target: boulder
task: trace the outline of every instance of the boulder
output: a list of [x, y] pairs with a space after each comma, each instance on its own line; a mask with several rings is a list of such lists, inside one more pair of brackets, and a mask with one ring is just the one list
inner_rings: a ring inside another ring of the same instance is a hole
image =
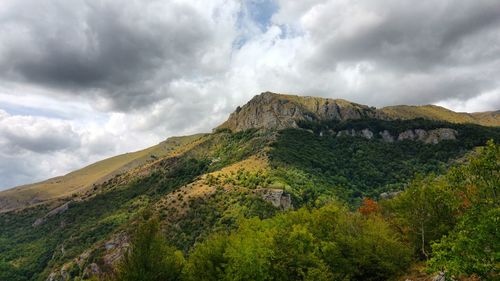
[[287, 210], [293, 207], [292, 205], [291, 198], [290, 194], [287, 193], [280, 189], [259, 189], [255, 192], [259, 193], [264, 200], [270, 202], [274, 207], [279, 208], [283, 210]]
[[361, 136], [367, 139], [372, 139], [374, 135], [372, 131], [366, 128], [361, 131]]
[[394, 142], [394, 138], [390, 133], [388, 130], [383, 130], [385, 131], [379, 132], [380, 137], [381, 136], [383, 140], [383, 141], [388, 142], [392, 142], [390, 143]]
[[399, 134], [397, 139], [398, 141], [409, 140], [414, 140], [416, 139], [416, 135], [413, 130], [407, 130]]

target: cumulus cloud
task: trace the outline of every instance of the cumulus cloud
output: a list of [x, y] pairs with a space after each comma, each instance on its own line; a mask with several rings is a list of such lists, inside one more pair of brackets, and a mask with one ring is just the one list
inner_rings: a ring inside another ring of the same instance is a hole
[[409, 3], [393, 0], [316, 0], [300, 1], [266, 0], [231, 1], [223, 0], [189, 0], [179, 1], [141, 0], [124, 1], [8, 0], [0, 2], [0, 110], [0, 188], [61, 174], [102, 158], [152, 145], [169, 136], [208, 131], [224, 120], [232, 110], [260, 92], [266, 90], [345, 99], [376, 106], [399, 104], [439, 104], [461, 111], [499, 110], [500, 105], [500, 83], [497, 78], [500, 73], [500, 2], [493, 0], [464, 1], [426, 0]]
[[41, 153], [51, 152], [66, 149], [70, 149], [78, 146], [80, 141], [79, 137], [68, 124], [58, 120], [51, 120], [44, 118], [37, 118], [30, 116], [10, 116], [4, 111], [0, 111], [0, 136], [2, 139], [3, 149], [17, 154], [23, 150]]

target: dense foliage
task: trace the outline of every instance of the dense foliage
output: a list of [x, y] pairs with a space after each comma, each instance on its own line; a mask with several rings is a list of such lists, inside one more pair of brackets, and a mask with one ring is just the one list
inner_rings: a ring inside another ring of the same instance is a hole
[[117, 266], [117, 271], [115, 279], [121, 281], [153, 281], [176, 280], [180, 280], [181, 274], [180, 268], [184, 262], [184, 259], [181, 252], [177, 251], [172, 247], [168, 245], [166, 240], [160, 231], [160, 226], [158, 218], [153, 217], [149, 214], [145, 213], [143, 222], [138, 225], [132, 236], [131, 246], [125, 254]]
[[[271, 152], [271, 158], [275, 167], [285, 167], [290, 175], [290, 170], [295, 170], [294, 175], [286, 177], [287, 184], [291, 187], [291, 192], [310, 201], [315, 201], [319, 195], [326, 193], [332, 193], [345, 200], [358, 204], [363, 196], [375, 198], [382, 192], [397, 190], [402, 190], [416, 174], [443, 173], [453, 160], [460, 157], [475, 146], [484, 145], [489, 138], [500, 140], [500, 128], [486, 128], [474, 125], [467, 125], [449, 124], [426, 120], [394, 121], [368, 120], [343, 122], [303, 122], [301, 125], [312, 130], [288, 129], [281, 132]], [[376, 132], [388, 130], [395, 134], [410, 129], [422, 128], [428, 130], [442, 127], [453, 128], [457, 130], [459, 135], [457, 140], [440, 142], [432, 145], [417, 141], [398, 141], [391, 143], [382, 141]], [[329, 134], [319, 135], [324, 130], [364, 129], [365, 128], [373, 130], [375, 139], [370, 140], [362, 137], [339, 137]], [[294, 182], [292, 178], [298, 178], [300, 182], [308, 181], [307, 186]]]
[[498, 277], [497, 269], [500, 238], [498, 234], [499, 208], [498, 194], [500, 166], [500, 146], [490, 142], [463, 164], [450, 169], [445, 175], [438, 177], [431, 175], [414, 179], [405, 191], [392, 199], [384, 200], [380, 204], [366, 197], [357, 212], [352, 212], [337, 203], [331, 203], [319, 208], [304, 208], [280, 214], [268, 219], [250, 218], [241, 218], [232, 230], [220, 229], [194, 245], [187, 255], [185, 264], [178, 264], [174, 271], [182, 271], [181, 280], [385, 280], [397, 277], [408, 267], [412, 259], [412, 247], [415, 253], [413, 259], [428, 260], [429, 272], [442, 271], [455, 278], [474, 275], [493, 280]]
[[[171, 191], [176, 187], [187, 182], [203, 171], [204, 163], [190, 159], [185, 161], [180, 161], [174, 168], [164, 172], [162, 178], [156, 173], [151, 177], [133, 182], [127, 185], [115, 188], [107, 192], [98, 194], [90, 200], [70, 202], [67, 211], [50, 218], [40, 226], [32, 226], [33, 222], [42, 214], [49, 212], [42, 207], [27, 210], [20, 213], [8, 213], [0, 216], [0, 247], [1, 259], [5, 260], [2, 265], [5, 269], [0, 272], [0, 280], [17, 280], [44, 279], [49, 272], [45, 271], [53, 267], [77, 256], [97, 242], [107, 237], [113, 231], [125, 225], [127, 221], [132, 219], [156, 197]], [[170, 178], [176, 180], [159, 180]], [[75, 276], [80, 274], [76, 271]]]
[[[498, 196], [500, 147], [492, 142], [469, 157], [464, 157], [476, 146], [485, 145], [488, 137], [498, 141], [500, 129], [468, 125], [449, 124], [423, 120], [403, 121], [358, 120], [347, 122], [304, 122], [301, 129], [290, 129], [279, 132], [249, 131], [233, 133], [223, 130], [207, 136], [199, 143], [177, 156], [158, 160], [148, 173], [126, 182], [109, 181], [98, 187], [92, 196], [83, 200], [68, 200], [68, 210], [46, 218], [38, 227], [32, 224], [53, 209], [47, 204], [12, 213], [0, 214], [0, 280], [45, 280], [49, 273], [88, 250], [90, 256], [82, 264], [66, 268], [70, 278], [89, 277], [82, 273], [90, 262], [102, 264], [103, 247], [97, 247], [117, 232], [130, 232], [132, 237], [132, 246], [118, 268], [114, 277], [120, 280], [140, 280], [139, 275], [151, 280], [384, 280], [401, 274], [413, 260], [426, 260], [430, 271], [444, 271], [457, 277], [475, 274], [484, 278], [498, 277], [497, 269], [500, 240], [498, 236], [499, 214]], [[206, 185], [217, 187], [214, 193], [191, 200], [182, 216], [164, 208], [157, 211], [157, 219], [141, 216], [144, 210], [152, 210], [158, 200], [182, 186], [198, 179], [200, 175], [215, 171], [253, 155], [269, 151], [271, 167], [264, 170], [251, 172], [241, 169], [222, 177], [205, 177]], [[387, 130], [394, 134], [410, 129], [420, 128], [429, 130], [442, 127], [453, 128], [459, 132], [458, 139], [433, 145], [415, 141], [385, 142], [377, 137], [371, 140], [360, 137], [338, 137], [323, 132], [369, 128], [375, 132]], [[295, 211], [284, 212], [262, 199], [257, 191], [264, 189], [283, 189], [291, 196]], [[379, 200], [381, 192], [403, 191], [391, 199]], [[454, 165], [457, 159], [462, 159], [462, 165]]]
[[[280, 214], [272, 218], [262, 220], [256, 217], [240, 221], [238, 228], [230, 232], [215, 232], [202, 242], [195, 245], [190, 253], [184, 266], [182, 257], [171, 248], [162, 249], [167, 244], [157, 246], [159, 252], [152, 251], [150, 246], [161, 240], [151, 231], [157, 225], [152, 221], [140, 227], [132, 244], [132, 259], [130, 254], [125, 257], [125, 261], [120, 264], [117, 280], [158, 280], [156, 276], [164, 276], [163, 280], [239, 280], [386, 280], [406, 268], [410, 261], [410, 251], [388, 224], [377, 216], [364, 216], [358, 213], [352, 213], [338, 204], [330, 204], [321, 208], [310, 210], [303, 208], [296, 211]], [[150, 279], [143, 279], [143, 276], [155, 276]], [[135, 275], [137, 279], [123, 277]], [[182, 278], [177, 274], [182, 270]], [[144, 250], [133, 250], [140, 248]]]
[[476, 155], [469, 157], [467, 164], [454, 167], [441, 177], [431, 177], [415, 180], [407, 190], [393, 199], [382, 202], [387, 220], [398, 226], [402, 234], [407, 236], [417, 253], [424, 259], [430, 258], [428, 263], [430, 271], [442, 271], [456, 277], [475, 275], [488, 279], [498, 278], [498, 265], [500, 261], [500, 237], [498, 229], [500, 218], [500, 200], [498, 196], [498, 190], [500, 186], [500, 146], [490, 141], [487, 146], [479, 150]]
[[500, 262], [500, 199], [498, 194], [500, 187], [500, 145], [496, 145], [491, 142], [483, 150], [478, 157], [471, 160], [469, 164], [455, 168], [450, 172], [449, 185], [463, 202], [461, 208], [463, 209], [456, 225], [450, 233], [432, 245], [433, 257], [429, 263], [432, 269], [447, 271], [456, 276], [475, 274], [486, 278], [494, 275], [498, 277], [498, 266]]

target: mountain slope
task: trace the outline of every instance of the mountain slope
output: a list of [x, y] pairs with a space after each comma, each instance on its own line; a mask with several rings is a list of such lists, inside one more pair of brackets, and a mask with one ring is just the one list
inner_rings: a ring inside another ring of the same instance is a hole
[[[254, 128], [279, 130], [280, 129], [299, 127], [298, 123], [304, 121], [321, 121], [334, 120], [341, 121], [371, 118], [386, 120], [402, 119], [407, 120], [418, 118], [455, 123], [468, 123], [489, 126], [500, 126], [500, 112], [464, 113], [458, 113], [435, 105], [417, 106], [391, 106], [378, 109], [340, 99], [333, 99], [276, 94], [269, 91], [256, 96], [243, 106], [237, 108], [223, 124], [216, 128], [217, 130], [228, 129], [236, 132]], [[171, 138], [155, 146], [136, 152], [128, 153], [103, 160], [63, 176], [54, 178], [38, 183], [21, 186], [0, 192], [0, 212], [19, 208], [72, 195], [76, 192], [84, 192], [96, 184], [106, 181], [119, 174], [144, 164], [149, 161], [166, 156], [172, 151], [196, 139], [201, 135], [194, 135], [189, 137]]]
[[415, 106], [401, 105], [396, 106], [389, 106], [377, 110], [392, 119], [402, 119], [406, 120], [418, 118], [422, 118], [434, 120], [443, 121], [454, 123], [468, 123], [486, 126], [500, 126], [500, 112], [498, 111], [475, 113], [461, 113], [452, 111], [440, 106], [432, 105]]
[[144, 164], [155, 159], [167, 156], [177, 149], [201, 137], [203, 133], [185, 137], [172, 137], [159, 144], [140, 151], [115, 156], [95, 163], [78, 170], [72, 172], [66, 175], [54, 178], [38, 183], [21, 186], [0, 192], [0, 212], [18, 208], [60, 198], [69, 196], [77, 192], [84, 192], [90, 188], [95, 184], [99, 184], [112, 178], [117, 175]]
[[[429, 119], [393, 120], [371, 108], [343, 101], [309, 97], [285, 96], [265, 92], [237, 110], [228, 121], [209, 134], [184, 138], [178, 142], [174, 149], [151, 158], [151, 150], [145, 150], [134, 160], [127, 159], [123, 170], [106, 162], [100, 163], [102, 169], [121, 171], [96, 183], [81, 192], [12, 212], [6, 212], [0, 215], [0, 280], [80, 280], [111, 271], [130, 243], [130, 237], [145, 210], [149, 210], [158, 216], [165, 238], [169, 244], [181, 250], [187, 258], [197, 246], [214, 235], [229, 233], [239, 228], [248, 218], [252, 221], [277, 217], [267, 222], [276, 224], [283, 216], [279, 215], [282, 211], [304, 207], [314, 210], [335, 201], [343, 202], [348, 208], [356, 209], [365, 197], [380, 198], [393, 196], [410, 185], [416, 175], [442, 174], [478, 146], [485, 145], [488, 139], [500, 140], [500, 128], [487, 127], [471, 124], [457, 124]], [[378, 267], [370, 263], [376, 256], [365, 259], [366, 265], [357, 265], [378, 274]], [[297, 239], [309, 239], [307, 229], [294, 228]], [[338, 229], [346, 232], [347, 241], [351, 237], [348, 229]], [[365, 221], [357, 214], [352, 216], [357, 221]], [[293, 244], [283, 245], [285, 249], [294, 249]], [[304, 212], [290, 213], [291, 218]], [[280, 232], [280, 224], [272, 227]], [[375, 241], [374, 247], [384, 248]], [[376, 223], [372, 231], [379, 231]], [[348, 223], [351, 214], [344, 217]], [[370, 280], [382, 280], [380, 276]], [[391, 232], [394, 239], [399, 235]], [[378, 217], [373, 222], [382, 222]], [[277, 238], [276, 243], [285, 242]]]

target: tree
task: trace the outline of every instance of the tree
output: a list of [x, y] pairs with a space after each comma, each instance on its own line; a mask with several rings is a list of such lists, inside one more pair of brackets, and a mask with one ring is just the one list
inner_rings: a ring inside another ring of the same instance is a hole
[[403, 193], [391, 200], [384, 202], [384, 207], [395, 220], [395, 225], [399, 226], [401, 230], [410, 240], [421, 257], [425, 259], [429, 259], [430, 243], [440, 238], [445, 234], [452, 229], [456, 222], [456, 218], [455, 214], [461, 202], [460, 198], [448, 186], [445, 178], [438, 178], [431, 175], [427, 177], [418, 176]]
[[182, 253], [167, 244], [165, 239], [160, 232], [160, 227], [158, 218], [147, 213], [145, 213], [142, 221], [133, 235], [130, 247], [117, 267], [116, 281], [161, 281], [180, 280], [184, 259]]
[[363, 200], [362, 204], [358, 210], [360, 213], [366, 216], [370, 215], [371, 214], [375, 214], [379, 212], [381, 210], [380, 209], [377, 202], [370, 198], [365, 197]]
[[498, 264], [500, 264], [500, 232], [498, 228], [500, 224], [500, 208], [498, 194], [498, 189], [500, 185], [500, 146], [489, 141], [486, 147], [482, 148], [477, 155], [468, 161], [468, 163], [452, 170], [449, 175], [450, 181], [468, 203], [463, 206], [463, 213], [454, 229], [446, 236], [432, 246], [434, 257], [427, 263], [432, 271], [446, 271], [455, 276], [459, 276], [476, 274], [485, 278], [498, 278]]
[[189, 255], [189, 259], [184, 269], [184, 275], [186, 280], [199, 281], [199, 280], [214, 281], [222, 280], [224, 277], [224, 269], [227, 264], [228, 260], [224, 255], [228, 242], [227, 234], [219, 233], [215, 233], [207, 238], [206, 242], [196, 244], [194, 248]]

